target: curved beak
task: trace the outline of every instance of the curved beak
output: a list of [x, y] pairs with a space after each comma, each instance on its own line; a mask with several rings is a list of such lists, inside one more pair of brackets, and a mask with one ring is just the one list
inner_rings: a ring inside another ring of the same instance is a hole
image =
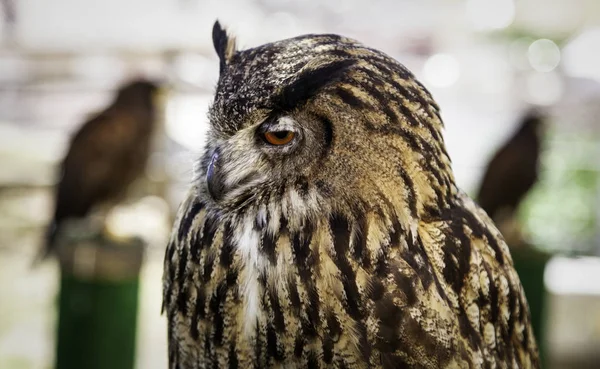
[[210, 162], [208, 166], [206, 175], [207, 185], [209, 193], [215, 201], [219, 201], [223, 196], [225, 192], [225, 188], [222, 175], [219, 161], [220, 153], [217, 148], [212, 155]]

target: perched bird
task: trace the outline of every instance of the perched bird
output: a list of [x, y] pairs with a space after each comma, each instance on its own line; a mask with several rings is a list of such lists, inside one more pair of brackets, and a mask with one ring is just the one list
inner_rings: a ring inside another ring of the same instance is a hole
[[61, 174], [56, 190], [54, 215], [46, 234], [45, 246], [40, 255], [40, 259], [54, 252], [56, 238], [64, 222], [69, 219], [80, 219], [85, 217], [93, 210], [103, 207], [107, 209], [123, 198], [129, 185], [142, 174], [147, 162], [153, 129], [155, 125], [155, 97], [159, 87], [155, 83], [145, 80], [135, 80], [121, 87], [111, 105], [85, 123], [72, 137], [68, 151], [62, 163]]
[[329, 34], [300, 36], [241, 51], [217, 22], [213, 29], [213, 42], [220, 59], [220, 75], [209, 114], [210, 126], [206, 147], [188, 196], [181, 205], [165, 255], [163, 308], [168, 318], [169, 368], [220, 368], [539, 368], [538, 355], [527, 303], [506, 244], [488, 216], [456, 186], [442, 136], [442, 122], [437, 105], [427, 91], [404, 66], [388, 56], [348, 38]]
[[538, 180], [539, 162], [544, 118], [538, 111], [532, 110], [523, 116], [522, 120], [514, 134], [495, 154], [487, 165], [485, 173], [481, 182], [477, 197], [478, 203], [498, 225], [504, 236], [515, 240], [515, 243], [519, 243], [515, 223], [516, 212], [520, 203]]

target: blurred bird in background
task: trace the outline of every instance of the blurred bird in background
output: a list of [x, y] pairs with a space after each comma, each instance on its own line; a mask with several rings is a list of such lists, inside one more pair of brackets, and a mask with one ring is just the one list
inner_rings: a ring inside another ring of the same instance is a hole
[[139, 79], [121, 86], [110, 106], [84, 123], [71, 140], [70, 145], [61, 167], [61, 175], [56, 189], [55, 200], [55, 212], [46, 234], [45, 244], [38, 258], [43, 259], [56, 252], [56, 239], [66, 221], [72, 219], [82, 219], [100, 208], [104, 212], [123, 199], [129, 186], [143, 173], [150, 151], [151, 140], [156, 121], [156, 99], [159, 88], [155, 82]]
[[538, 180], [539, 162], [545, 116], [540, 111], [532, 109], [523, 116], [521, 122], [513, 136], [497, 151], [488, 164], [478, 192], [477, 199], [480, 205], [496, 223], [510, 246], [515, 246], [522, 243], [522, 236], [516, 221], [516, 215], [519, 205]]

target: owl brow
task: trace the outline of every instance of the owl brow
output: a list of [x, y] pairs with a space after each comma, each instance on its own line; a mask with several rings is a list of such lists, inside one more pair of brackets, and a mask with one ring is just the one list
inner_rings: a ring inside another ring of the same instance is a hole
[[356, 60], [350, 59], [343, 59], [334, 61], [320, 68], [306, 71], [301, 74], [291, 83], [283, 88], [281, 92], [273, 98], [273, 102], [277, 109], [285, 111], [289, 111], [304, 103], [318, 92], [326, 86], [341, 79], [344, 74], [350, 67], [356, 63]]

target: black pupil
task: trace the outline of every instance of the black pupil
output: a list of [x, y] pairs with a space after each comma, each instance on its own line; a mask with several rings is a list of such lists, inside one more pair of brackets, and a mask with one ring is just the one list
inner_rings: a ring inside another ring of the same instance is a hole
[[272, 132], [272, 133], [276, 138], [281, 140], [287, 138], [288, 134], [289, 136], [290, 131], [278, 131], [276, 132]]

